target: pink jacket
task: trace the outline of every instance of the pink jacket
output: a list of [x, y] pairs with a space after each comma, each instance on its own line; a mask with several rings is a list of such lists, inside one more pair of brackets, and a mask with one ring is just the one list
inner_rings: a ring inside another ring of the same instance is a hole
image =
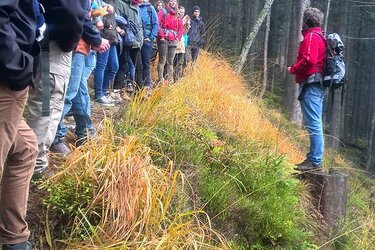
[[173, 12], [173, 10], [167, 9], [163, 9], [158, 12], [159, 27], [158, 34], [158, 39], [165, 39], [169, 41], [180, 41], [183, 34], [184, 30], [182, 19], [178, 18], [177, 19], [176, 13]]

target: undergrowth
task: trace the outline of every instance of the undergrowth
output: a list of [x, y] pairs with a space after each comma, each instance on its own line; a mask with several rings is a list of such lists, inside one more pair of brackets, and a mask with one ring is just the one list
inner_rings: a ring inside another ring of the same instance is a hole
[[[350, 204], [347, 227], [331, 242], [322, 242], [313, 235], [319, 228], [318, 221], [313, 219], [308, 209], [310, 200], [305, 184], [295, 178], [292, 164], [303, 159], [300, 146], [306, 139], [303, 133], [280, 116], [275, 118], [263, 111], [258, 100], [249, 95], [242, 78], [231, 70], [230, 66], [222, 60], [203, 53], [197, 68], [189, 69], [189, 75], [174, 85], [160, 87], [146, 100], [141, 93], [130, 103], [120, 119], [114, 121], [104, 120], [96, 136], [81, 147], [75, 149], [60, 171], [43, 184], [50, 194], [44, 200], [49, 212], [49, 221], [59, 221], [47, 234], [60, 241], [49, 242], [50, 246], [60, 249], [56, 242], [62, 242], [70, 249], [228, 249], [317, 249], [338, 244], [348, 247], [357, 245], [365, 248], [373, 243], [373, 216], [366, 200], [366, 184], [358, 177], [351, 178]], [[340, 166], [349, 166], [342, 159], [334, 157]]]

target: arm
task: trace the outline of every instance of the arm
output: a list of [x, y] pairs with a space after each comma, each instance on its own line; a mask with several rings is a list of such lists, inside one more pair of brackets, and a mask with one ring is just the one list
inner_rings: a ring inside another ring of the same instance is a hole
[[315, 38], [313, 33], [311, 33], [306, 37], [305, 38], [300, 46], [301, 49], [304, 49], [300, 52], [302, 53], [302, 58], [295, 63], [290, 69], [290, 73], [295, 74], [307, 71], [317, 63], [318, 56], [319, 46], [318, 40]]
[[200, 32], [200, 42], [199, 46], [201, 46], [205, 43], [206, 39], [206, 31], [204, 22], [202, 22], [202, 26]]
[[88, 11], [90, 7], [88, 5], [85, 11], [85, 17], [83, 25], [83, 32], [82, 36], [83, 40], [93, 47], [97, 47], [100, 46], [102, 40], [100, 35], [98, 31], [95, 29], [92, 21], [90, 17], [89, 16], [89, 11]]
[[159, 25], [158, 20], [158, 16], [154, 7], [153, 6], [151, 7], [152, 13], [152, 19], [151, 17], [152, 22], [152, 24], [151, 22], [152, 27], [151, 38], [150, 36], [151, 41], [155, 39], [157, 37], [158, 33]]
[[49, 0], [40, 0], [46, 10], [45, 18], [48, 28], [50, 32], [50, 39], [56, 40], [61, 50], [65, 52], [69, 52], [73, 50], [76, 46], [78, 42], [82, 35], [83, 29], [83, 23], [85, 16], [84, 6], [88, 0], [57, 0], [53, 1]]
[[165, 15], [164, 10], [165, 9], [163, 9], [159, 11], [158, 14], [159, 27], [158, 30], [158, 37], [161, 39], [165, 39], [165, 34], [163, 30], [162, 30], [164, 15]]
[[16, 34], [12, 28], [12, 27], [9, 15], [14, 14], [19, 4], [19, 0], [1, 0], [0, 4], [0, 75], [1, 79], [6, 81], [12, 89], [17, 88], [18, 91], [24, 88], [30, 84], [32, 80], [33, 70], [33, 57], [27, 53], [21, 50], [19, 46], [16, 41]]
[[178, 28], [177, 32], [178, 32], [177, 36], [177, 40], [180, 41], [182, 37], [184, 32], [183, 23], [182, 19], [180, 18], [178, 18]]

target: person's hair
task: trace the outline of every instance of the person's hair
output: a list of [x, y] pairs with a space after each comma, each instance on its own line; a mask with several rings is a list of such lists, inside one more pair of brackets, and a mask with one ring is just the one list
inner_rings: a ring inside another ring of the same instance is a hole
[[322, 26], [324, 18], [324, 15], [319, 9], [310, 7], [305, 10], [303, 16], [303, 22], [310, 28], [314, 27], [318, 27]]
[[158, 5], [162, 5], [162, 9], [163, 7], [164, 9], [165, 5], [164, 1], [160, 0], [159, 0], [155, 2], [154, 6], [156, 9]]
[[185, 7], [181, 5], [180, 5], [178, 9], [180, 10], [183, 9], [185, 10]]

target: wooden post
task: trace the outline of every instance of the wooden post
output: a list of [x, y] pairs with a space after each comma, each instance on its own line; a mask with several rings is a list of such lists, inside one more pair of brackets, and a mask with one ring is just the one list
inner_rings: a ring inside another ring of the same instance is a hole
[[312, 195], [314, 204], [318, 212], [322, 214], [323, 218], [327, 225], [327, 230], [329, 234], [336, 233], [340, 229], [341, 223], [345, 220], [346, 214], [348, 191], [348, 175], [344, 173], [340, 172], [332, 172], [328, 173], [320, 172], [312, 172], [310, 173], [303, 173], [301, 176], [302, 179], [307, 181], [311, 186], [311, 195]]

